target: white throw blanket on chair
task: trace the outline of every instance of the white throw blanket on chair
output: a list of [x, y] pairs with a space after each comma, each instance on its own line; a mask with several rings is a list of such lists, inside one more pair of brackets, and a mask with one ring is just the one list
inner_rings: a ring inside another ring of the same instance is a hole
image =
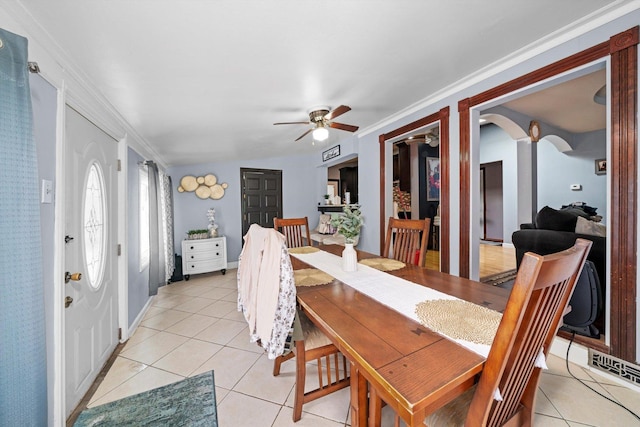
[[242, 311], [248, 323], [252, 342], [260, 341], [269, 358], [273, 359], [283, 353], [285, 343], [295, 315], [296, 293], [293, 271], [284, 236], [276, 230], [252, 224], [244, 237], [245, 243], [239, 259], [238, 274], [238, 311]]

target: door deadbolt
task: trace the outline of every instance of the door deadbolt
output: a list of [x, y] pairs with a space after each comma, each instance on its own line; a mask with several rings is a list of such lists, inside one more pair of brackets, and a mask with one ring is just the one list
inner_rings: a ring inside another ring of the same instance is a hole
[[69, 281], [80, 281], [82, 276], [82, 274], [77, 272], [72, 274], [68, 272], [65, 272], [65, 283], [69, 283]]
[[72, 304], [73, 300], [73, 298], [69, 296], [65, 297], [65, 308], [67, 308]]

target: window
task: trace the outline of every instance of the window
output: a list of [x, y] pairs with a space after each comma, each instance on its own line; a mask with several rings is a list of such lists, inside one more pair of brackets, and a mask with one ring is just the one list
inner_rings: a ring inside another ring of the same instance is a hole
[[96, 289], [100, 286], [104, 272], [105, 262], [106, 227], [105, 220], [105, 190], [103, 174], [98, 163], [93, 162], [90, 166], [85, 187], [85, 193], [83, 211], [83, 221], [84, 253], [86, 268], [89, 284], [92, 288]]
[[146, 165], [142, 164], [139, 168], [139, 242], [140, 264], [140, 271], [142, 271], [148, 267], [150, 254], [149, 241], [149, 182], [148, 169]]

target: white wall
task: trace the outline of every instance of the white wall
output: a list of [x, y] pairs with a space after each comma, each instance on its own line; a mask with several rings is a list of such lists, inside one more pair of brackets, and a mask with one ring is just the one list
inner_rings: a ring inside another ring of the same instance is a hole
[[[216, 211], [216, 222], [219, 226], [218, 233], [227, 237], [227, 256], [229, 262], [236, 262], [242, 247], [242, 224], [240, 190], [240, 168], [252, 168], [282, 170], [283, 202], [283, 217], [308, 217], [310, 228], [315, 227], [319, 219], [318, 204], [326, 190], [327, 174], [326, 167], [310, 166], [316, 162], [317, 155], [310, 156], [286, 157], [246, 161], [231, 161], [174, 167], [167, 170], [173, 181], [174, 211], [174, 245], [176, 253], [181, 254], [181, 242], [185, 237], [186, 232], [191, 229], [207, 228], [207, 210], [213, 207]], [[200, 199], [194, 193], [177, 191], [180, 180], [184, 175], [203, 176], [207, 174], [214, 174], [220, 183], [227, 183], [228, 187], [220, 200]], [[320, 191], [319, 182], [323, 184], [324, 190]]]
[[[537, 210], [547, 205], [556, 209], [574, 202], [584, 202], [590, 206], [598, 208], [598, 213], [605, 216], [607, 194], [606, 175], [595, 175], [594, 159], [606, 157], [606, 139], [605, 130], [566, 136], [570, 140], [574, 150], [564, 153], [560, 152], [548, 141], [541, 139], [537, 144]], [[520, 196], [518, 188], [517, 159], [517, 142], [496, 125], [486, 125], [481, 127], [480, 163], [503, 161], [504, 223], [503, 231], [505, 243], [511, 242], [511, 234], [519, 228], [517, 201]], [[582, 191], [570, 191], [570, 184], [582, 184]]]
[[129, 147], [127, 155], [127, 174], [128, 184], [127, 199], [128, 207], [127, 214], [128, 234], [126, 243], [128, 248], [127, 255], [128, 299], [128, 317], [129, 327], [131, 327], [146, 304], [149, 299], [149, 271], [148, 267], [140, 272], [140, 232], [139, 209], [139, 167], [138, 163], [145, 159]]
[[517, 146], [518, 142], [510, 138], [508, 134], [499, 127], [495, 125], [489, 124], [481, 127], [480, 164], [502, 161], [503, 207], [503, 215], [502, 232], [504, 243], [511, 243], [511, 236], [513, 232], [519, 229], [518, 218], [518, 200], [519, 196], [518, 187], [518, 151]]
[[[48, 204], [41, 203], [40, 208], [41, 231], [43, 258], [42, 256], [45, 320], [46, 337], [52, 337], [54, 333], [54, 307], [53, 303], [56, 296], [54, 285], [54, 276], [55, 268], [53, 255], [55, 246], [54, 236], [55, 222], [54, 216], [56, 187], [55, 172], [56, 156], [55, 147], [56, 113], [57, 91], [41, 77], [30, 73], [30, 84], [34, 122], [34, 139], [36, 144], [38, 163], [38, 181], [40, 186], [43, 179], [52, 181], [54, 192], [53, 202]], [[47, 339], [46, 345], [47, 361], [47, 385], [48, 407], [48, 419], [53, 419], [54, 368], [53, 362], [54, 348], [53, 340]]]
[[[574, 150], [563, 153], [559, 152], [552, 144], [543, 139], [538, 144], [538, 209], [547, 205], [556, 209], [573, 202], [584, 202], [588, 205], [598, 209], [598, 214], [603, 216], [603, 223], [606, 223], [607, 197], [606, 175], [595, 175], [594, 159], [606, 158], [606, 136], [604, 131], [599, 131], [586, 134], [575, 135], [573, 144]], [[578, 184], [582, 186], [582, 191], [571, 191], [570, 184]]]

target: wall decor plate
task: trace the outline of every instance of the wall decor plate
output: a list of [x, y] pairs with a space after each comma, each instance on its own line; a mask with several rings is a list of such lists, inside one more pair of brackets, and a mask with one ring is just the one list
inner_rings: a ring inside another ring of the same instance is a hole
[[210, 197], [211, 195], [211, 189], [208, 187], [204, 185], [200, 185], [195, 191], [196, 195], [201, 199], [206, 199]]
[[218, 184], [209, 187], [211, 191], [210, 198], [215, 200], [220, 199], [224, 196], [224, 189], [222, 185]]
[[212, 174], [209, 174], [204, 177], [204, 184], [210, 187], [216, 184], [217, 183], [217, 179], [216, 176]]
[[196, 180], [196, 177], [188, 175], [182, 178], [180, 182], [180, 186], [184, 189], [184, 191], [190, 192], [195, 191], [197, 187], [198, 189], [198, 184]]
[[188, 192], [195, 192], [197, 197], [201, 199], [208, 199], [210, 198], [215, 200], [220, 199], [224, 196], [225, 190], [229, 185], [226, 183], [218, 183], [217, 177], [213, 174], [207, 174], [203, 176], [195, 176], [187, 175], [182, 178], [177, 189], [179, 193]]

